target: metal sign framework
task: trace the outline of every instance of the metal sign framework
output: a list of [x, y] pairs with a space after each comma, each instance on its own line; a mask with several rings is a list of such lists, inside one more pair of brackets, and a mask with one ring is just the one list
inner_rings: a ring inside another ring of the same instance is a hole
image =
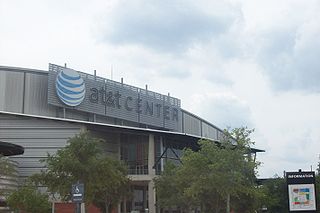
[[[48, 89], [48, 103], [57, 106], [62, 107], [64, 110], [69, 109], [75, 109], [81, 111], [135, 122], [147, 125], [159, 127], [174, 130], [180, 130], [182, 120], [181, 103], [179, 99], [167, 95], [163, 95], [146, 89], [143, 89], [111, 80], [80, 72], [77, 72], [85, 84], [79, 85], [78, 79], [72, 75], [59, 78], [59, 75], [74, 70], [53, 64], [49, 64]], [[79, 105], [73, 105], [69, 106], [62, 102], [61, 97], [69, 101], [79, 103]], [[80, 93], [75, 86], [83, 86]], [[57, 95], [57, 87], [61, 98]], [[78, 96], [84, 94], [86, 96]]]

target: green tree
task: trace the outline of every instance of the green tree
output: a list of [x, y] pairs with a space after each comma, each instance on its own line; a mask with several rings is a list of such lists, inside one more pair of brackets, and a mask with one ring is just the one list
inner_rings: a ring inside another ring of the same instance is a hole
[[[317, 166], [316, 173], [316, 192], [317, 194], [316, 193], [317, 201], [317, 209], [320, 210], [320, 161], [319, 161]], [[319, 157], [320, 159], [320, 156]]]
[[47, 194], [43, 194], [38, 191], [37, 187], [31, 184], [27, 184], [26, 186], [23, 186], [12, 192], [6, 199], [7, 203], [11, 210], [18, 211], [22, 211], [26, 213], [50, 213], [51, 211], [51, 204], [48, 199], [48, 195]]
[[[12, 161], [9, 160], [9, 158], [4, 156], [0, 155], [0, 177], [4, 178], [8, 178], [8, 180], [14, 183], [16, 180], [14, 179], [17, 179], [17, 172], [16, 172]], [[5, 197], [10, 194], [11, 191], [13, 191], [12, 187], [8, 187], [7, 185], [2, 185], [0, 188], [0, 195], [1, 197]]]
[[[230, 132], [226, 131], [224, 136], [218, 144], [207, 140], [200, 140], [199, 143], [200, 148], [197, 152], [190, 149], [185, 149], [182, 158], [182, 165], [164, 172], [160, 177], [155, 179], [155, 184], [158, 197], [162, 206], [173, 206], [174, 202], [178, 205], [190, 209], [201, 208], [201, 212], [226, 212], [229, 199], [231, 199], [231, 207], [239, 207], [242, 199], [245, 198], [251, 203], [246, 204], [242, 212], [251, 212], [255, 207], [255, 198], [257, 193], [255, 182], [255, 176], [258, 163], [254, 161], [250, 154], [250, 147], [253, 143], [249, 137], [252, 131], [245, 128], [238, 128]], [[176, 194], [168, 199], [163, 189], [167, 184], [171, 184], [171, 191]]]
[[94, 194], [93, 203], [99, 208], [103, 211], [107, 213], [110, 209], [110, 207], [117, 205], [121, 199], [125, 197], [130, 195], [130, 184], [129, 180], [126, 176], [127, 172], [127, 168], [117, 160], [109, 159], [108, 160], [100, 161], [97, 166], [97, 174], [100, 174], [95, 179]]
[[[16, 177], [16, 173], [14, 167], [12, 163], [9, 159], [8, 157], [3, 157], [5, 156], [0, 155], [0, 177], [7, 176], [7, 177], [10, 176], [11, 178], [15, 178]], [[11, 190], [5, 187], [0, 187], [0, 196], [6, 196], [10, 191]]]
[[316, 176], [316, 190], [317, 204], [317, 209], [320, 210], [320, 177], [319, 172]]
[[114, 158], [106, 156], [104, 149], [104, 140], [92, 137], [88, 132], [83, 132], [69, 139], [66, 147], [57, 151], [57, 153], [53, 155], [48, 154], [46, 161], [47, 169], [38, 174], [35, 175], [31, 178], [36, 182], [48, 187], [48, 191], [52, 192], [52, 194], [58, 193], [61, 200], [70, 200], [71, 196], [71, 185], [79, 182], [84, 183], [85, 189], [85, 202], [95, 204], [106, 212], [111, 204], [117, 204], [123, 196], [126, 196], [129, 190], [129, 180], [126, 175], [126, 167], [118, 160]]
[[8, 157], [2, 156], [0, 153], [0, 167], [1, 175], [13, 175], [15, 172], [14, 168]]
[[165, 166], [165, 168], [163, 172], [159, 178], [154, 179], [155, 183], [156, 190], [157, 196], [160, 199], [157, 199], [157, 204], [161, 207], [173, 207], [177, 206], [181, 208], [182, 208], [182, 210], [186, 211], [190, 209], [194, 206], [187, 198], [183, 192], [184, 188], [182, 179], [178, 179], [177, 172], [179, 168], [175, 165], [169, 161]]
[[288, 207], [287, 186], [284, 178], [278, 177], [280, 176], [275, 175], [275, 177], [264, 181], [262, 185], [259, 188], [260, 191], [262, 196], [260, 198], [260, 206], [264, 206], [268, 208], [268, 212], [279, 212], [284, 213], [288, 212]]

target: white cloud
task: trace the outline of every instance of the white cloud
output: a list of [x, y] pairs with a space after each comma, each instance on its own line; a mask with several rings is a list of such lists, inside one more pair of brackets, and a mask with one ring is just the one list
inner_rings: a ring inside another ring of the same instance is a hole
[[114, 9], [111, 14], [101, 20], [102, 24], [102, 36], [101, 41], [122, 45], [131, 44], [141, 45], [152, 50], [170, 52], [174, 54], [188, 50], [195, 44], [209, 42], [212, 38], [220, 35], [227, 31], [236, 19], [238, 15], [231, 5], [224, 2], [220, 3], [216, 2], [213, 6], [217, 5], [222, 10], [213, 9], [210, 12], [199, 7], [199, 2], [189, 1], [139, 1], [121, 2]]
[[233, 94], [227, 93], [222, 93], [203, 91], [205, 92], [196, 94], [192, 98], [193, 100], [197, 100], [196, 107], [193, 108], [193, 111], [196, 111], [201, 117], [205, 118], [218, 126], [223, 129], [229, 128], [229, 127], [233, 128], [245, 126], [252, 128], [251, 118], [251, 114], [249, 106]]
[[[276, 4], [272, 0], [267, 2], [258, 2], [254, 3], [248, 2], [243, 5], [244, 18], [247, 25], [244, 35], [248, 37], [247, 43], [249, 48], [245, 50], [248, 52], [249, 57], [256, 58], [257, 62], [263, 67], [263, 71], [270, 81], [274, 89], [279, 91], [298, 90], [309, 92], [314, 92], [318, 93], [320, 89], [317, 79], [320, 79], [320, 72], [318, 72], [319, 62], [316, 56], [319, 55], [320, 43], [318, 38], [320, 33], [320, 27], [318, 21], [320, 17], [319, 12], [320, 4], [314, 1], [293, 1], [289, 4], [285, 1], [281, 1]], [[256, 6], [255, 11], [251, 6]]]

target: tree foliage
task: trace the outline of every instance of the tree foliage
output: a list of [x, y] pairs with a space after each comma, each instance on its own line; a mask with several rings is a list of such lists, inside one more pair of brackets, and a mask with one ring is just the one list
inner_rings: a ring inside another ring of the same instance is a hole
[[11, 176], [14, 175], [15, 171], [14, 167], [13, 166], [8, 157], [2, 156], [0, 153], [0, 167], [1, 175], [7, 175]]
[[190, 202], [183, 193], [184, 188], [183, 183], [177, 176], [178, 167], [172, 163], [168, 162], [165, 167], [165, 169], [161, 175], [161, 176], [155, 179], [155, 183], [156, 191], [158, 199], [157, 200], [157, 204], [161, 206], [162, 207], [169, 207], [178, 206], [184, 210], [188, 209], [192, 206]]
[[22, 211], [26, 213], [50, 213], [51, 211], [51, 204], [48, 199], [49, 199], [47, 194], [42, 194], [42, 193], [38, 191], [37, 187], [31, 184], [27, 184], [26, 186], [23, 186], [19, 188], [15, 191], [10, 194], [7, 198], [6, 201], [11, 210], [17, 211]]
[[317, 209], [320, 210], [320, 174], [318, 173], [317, 172], [316, 179], [316, 195], [317, 201], [316, 206], [317, 204]]
[[54, 194], [58, 193], [61, 200], [70, 200], [71, 196], [71, 185], [79, 182], [84, 183], [85, 189], [85, 196], [84, 198], [86, 203], [93, 203], [105, 211], [108, 211], [104, 207], [116, 204], [120, 201], [120, 199], [128, 193], [129, 184], [129, 180], [126, 175], [127, 173], [126, 167], [117, 159], [107, 156], [103, 148], [104, 144], [104, 140], [92, 137], [88, 132], [83, 132], [69, 139], [66, 147], [57, 151], [57, 153], [53, 155], [48, 154], [46, 161], [47, 169], [38, 174], [35, 175], [31, 178], [36, 182], [48, 187], [48, 190]]
[[[17, 173], [14, 167], [13, 162], [8, 159], [10, 158], [0, 155], [0, 177], [7, 177], [12, 181], [14, 181], [17, 177]], [[8, 195], [12, 191], [13, 191], [12, 187], [7, 187], [9, 186], [5, 184], [0, 187], [0, 199], [2, 199]]]
[[[317, 209], [320, 210], [320, 160], [319, 160], [317, 165], [316, 174], [316, 192], [317, 194], [316, 193], [317, 201]], [[320, 156], [319, 157], [320, 159]]]
[[265, 181], [264, 181], [263, 185], [261, 185], [259, 189], [262, 195], [260, 199], [260, 206], [264, 206], [268, 208], [268, 212], [279, 212], [284, 213], [288, 212], [288, 204], [287, 187], [285, 179], [280, 177], [276, 175], [274, 178], [271, 178]]
[[182, 158], [182, 165], [175, 167], [171, 165], [167, 165], [164, 172], [160, 177], [155, 179], [155, 184], [160, 206], [165, 207], [179, 206], [186, 210], [194, 209], [200, 207], [202, 212], [226, 212], [227, 197], [231, 195], [231, 207], [239, 209], [242, 204], [241, 200], [246, 199], [249, 203], [245, 205], [241, 212], [250, 212], [255, 208], [255, 197], [257, 197], [256, 182], [256, 170], [258, 163], [254, 161], [250, 154], [250, 147], [253, 143], [249, 137], [252, 131], [245, 128], [239, 128], [231, 131], [226, 131], [220, 143], [216, 143], [206, 140], [199, 140], [200, 149], [196, 151], [189, 149], [184, 150]]
[[102, 161], [98, 164], [96, 173], [99, 174], [95, 180], [93, 203], [103, 211], [108, 212], [111, 206], [115, 206], [123, 198], [130, 195], [130, 184], [129, 180], [126, 176], [127, 172], [127, 168], [120, 164], [119, 161], [109, 159], [108, 161]]

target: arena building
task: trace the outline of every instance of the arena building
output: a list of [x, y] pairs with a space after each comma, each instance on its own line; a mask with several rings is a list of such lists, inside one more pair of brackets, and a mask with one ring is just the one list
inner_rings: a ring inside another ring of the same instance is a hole
[[[133, 198], [121, 204], [117, 212], [127, 212], [136, 211], [143, 212], [147, 208], [152, 213], [157, 211], [155, 198], [154, 185], [152, 179], [163, 170], [164, 165], [168, 161], [178, 162], [183, 148], [188, 147], [195, 148], [200, 138], [206, 138], [218, 142], [223, 135], [223, 131], [207, 121], [181, 108], [181, 101], [176, 98], [151, 91], [146, 88], [144, 89], [125, 84], [122, 79], [118, 82], [93, 75], [71, 69], [64, 66], [49, 64], [49, 71], [12, 67], [0, 66], [0, 141], [16, 144], [25, 147], [25, 154], [11, 157], [17, 163], [19, 179], [21, 180], [41, 170], [46, 166], [38, 160], [45, 159], [48, 153], [52, 154], [65, 146], [68, 139], [83, 130], [88, 130], [96, 136], [106, 139], [106, 152], [118, 157], [126, 162], [128, 166], [128, 173], [133, 182]], [[253, 148], [253, 153], [261, 151]]]

